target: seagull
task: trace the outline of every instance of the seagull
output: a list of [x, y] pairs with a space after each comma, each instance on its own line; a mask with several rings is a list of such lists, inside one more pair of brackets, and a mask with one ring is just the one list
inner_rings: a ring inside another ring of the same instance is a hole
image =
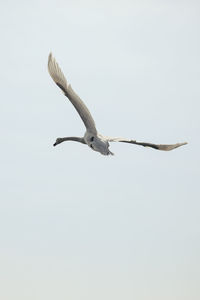
[[115, 155], [109, 149], [109, 142], [121, 142], [133, 144], [142, 146], [146, 147], [150, 147], [154, 149], [168, 151], [172, 150], [181, 146], [187, 144], [187, 142], [182, 143], [170, 144], [156, 144], [143, 142], [139, 142], [135, 140], [123, 138], [107, 137], [102, 135], [98, 133], [94, 120], [90, 112], [84, 103], [74, 91], [71, 86], [67, 81], [63, 73], [55, 59], [50, 52], [48, 59], [48, 71], [53, 80], [56, 84], [62, 91], [66, 97], [70, 100], [73, 105], [81, 118], [86, 128], [86, 131], [83, 137], [76, 137], [72, 136], [68, 137], [57, 138], [53, 146], [55, 146], [65, 141], [75, 141], [84, 144], [88, 145], [91, 149], [100, 153], [103, 155]]

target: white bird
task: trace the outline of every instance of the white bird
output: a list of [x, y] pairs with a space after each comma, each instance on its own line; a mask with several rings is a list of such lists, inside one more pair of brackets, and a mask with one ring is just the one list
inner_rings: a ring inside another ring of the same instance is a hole
[[74, 141], [82, 143], [87, 145], [93, 150], [99, 152], [103, 155], [114, 155], [109, 149], [109, 142], [122, 142], [134, 144], [139, 145], [146, 147], [150, 147], [158, 150], [162, 150], [167, 151], [172, 150], [188, 143], [184, 142], [185, 143], [168, 144], [155, 144], [143, 142], [137, 142], [136, 140], [120, 138], [105, 137], [98, 133], [96, 128], [95, 123], [88, 109], [84, 103], [74, 91], [71, 86], [67, 81], [58, 64], [50, 52], [48, 60], [48, 69], [49, 73], [53, 80], [57, 85], [63, 92], [66, 97], [70, 100], [79, 114], [86, 128], [86, 131], [84, 137], [69, 137], [57, 138], [53, 146], [55, 146], [65, 141]]

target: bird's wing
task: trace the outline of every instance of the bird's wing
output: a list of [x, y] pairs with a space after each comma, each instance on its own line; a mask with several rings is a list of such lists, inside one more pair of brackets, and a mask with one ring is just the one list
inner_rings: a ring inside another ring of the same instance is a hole
[[50, 75], [56, 84], [58, 85], [65, 95], [71, 102], [72, 103], [79, 114], [86, 127], [86, 129], [95, 134], [97, 134], [97, 129], [96, 131], [95, 123], [88, 109], [84, 103], [79, 97], [73, 90], [70, 84], [68, 84], [66, 79], [59, 66], [52, 54], [50, 52], [48, 60], [48, 70]]
[[135, 140], [120, 138], [109, 138], [108, 136], [107, 141], [112, 142], [121, 142], [134, 144], [139, 145], [146, 147], [150, 147], [158, 150], [169, 151], [179, 147], [183, 145], [187, 144], [187, 142], [182, 143], [170, 144], [157, 144], [142, 142], [138, 142]]

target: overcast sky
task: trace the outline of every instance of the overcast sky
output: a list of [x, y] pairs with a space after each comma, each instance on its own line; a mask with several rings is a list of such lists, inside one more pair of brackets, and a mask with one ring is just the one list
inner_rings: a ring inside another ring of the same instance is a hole
[[[117, 0], [85, 1], [68, 0], [46, 1], [1, 1], [0, 5], [1, 101], [0, 119], [1, 137], [0, 258], [0, 298], [4, 300], [67, 300], [122, 300], [196, 300], [200, 299], [200, 193], [199, 122], [200, 100], [199, 82], [200, 78], [200, 1]], [[164, 152], [127, 144], [111, 144], [110, 149], [116, 156], [105, 157], [78, 143], [64, 143], [54, 148], [53, 144], [57, 137], [76, 135], [83, 136], [85, 128], [75, 109], [54, 83], [47, 72], [47, 58], [51, 50], [71, 85], [89, 107], [100, 133], [110, 136], [118, 136], [156, 143], [172, 143], [188, 141], [188, 145], [169, 152]]]

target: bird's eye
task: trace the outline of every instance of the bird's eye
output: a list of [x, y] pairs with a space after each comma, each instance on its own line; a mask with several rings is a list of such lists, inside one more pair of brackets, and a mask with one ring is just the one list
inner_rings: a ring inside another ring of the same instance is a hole
[[94, 141], [94, 137], [91, 137], [90, 141], [93, 142]]

